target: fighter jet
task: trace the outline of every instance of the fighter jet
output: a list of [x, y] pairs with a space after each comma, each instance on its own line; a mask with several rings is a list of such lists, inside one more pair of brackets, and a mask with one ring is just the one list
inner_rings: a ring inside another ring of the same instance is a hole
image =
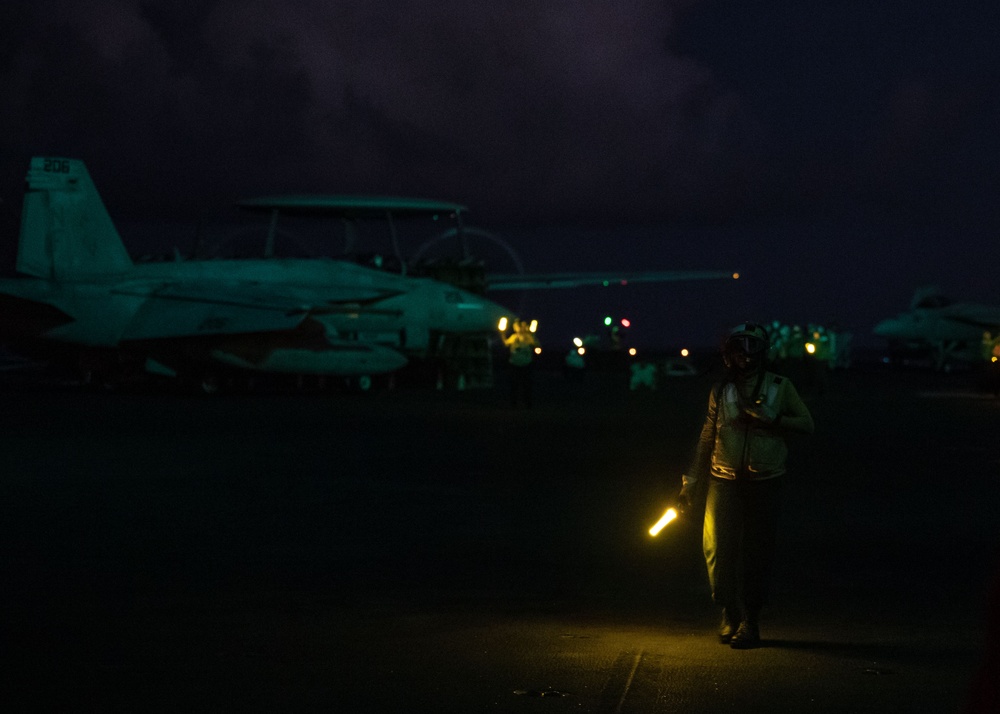
[[1000, 307], [973, 303], [954, 303], [934, 287], [920, 288], [915, 292], [909, 311], [881, 321], [873, 329], [874, 333], [888, 340], [891, 357], [897, 358], [907, 355], [926, 355], [935, 369], [948, 370], [958, 363], [980, 360], [984, 332], [990, 332], [995, 336], [1000, 329]]
[[[208, 387], [220, 370], [336, 376], [361, 379], [393, 372], [433, 351], [435, 338], [444, 335], [490, 335], [500, 320], [513, 312], [481, 295], [439, 280], [327, 258], [279, 258], [270, 253], [259, 259], [176, 261], [138, 264], [131, 259], [82, 160], [36, 156], [30, 162], [23, 205], [15, 277], [0, 280], [0, 340], [13, 347], [44, 354], [65, 353], [90, 368], [113, 374], [126, 369], [200, 381]], [[244, 207], [273, 213], [267, 251], [272, 249], [275, 222], [280, 211], [306, 213], [462, 213], [462, 205], [416, 199], [349, 199], [333, 197], [288, 197], [245, 202]], [[661, 274], [661, 279], [732, 277], [726, 272]], [[613, 277], [641, 279], [652, 274]], [[491, 287], [505, 287], [503, 278]]]

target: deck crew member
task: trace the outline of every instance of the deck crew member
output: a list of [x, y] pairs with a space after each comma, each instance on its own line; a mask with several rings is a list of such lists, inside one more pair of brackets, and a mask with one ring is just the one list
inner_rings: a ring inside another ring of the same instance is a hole
[[509, 357], [508, 362], [511, 369], [511, 390], [510, 395], [511, 405], [516, 407], [520, 401], [527, 408], [531, 408], [532, 398], [532, 368], [536, 350], [539, 344], [526, 321], [519, 319], [514, 321], [512, 334], [504, 338], [504, 343], [509, 350]]
[[739, 650], [757, 647], [760, 643], [759, 614], [766, 601], [775, 547], [780, 492], [786, 469], [787, 446], [784, 436], [790, 432], [813, 433], [813, 418], [790, 380], [764, 369], [769, 342], [765, 329], [756, 323], [744, 323], [732, 329], [723, 346], [723, 360], [727, 370], [724, 379], [711, 389], [707, 414], [691, 465], [683, 477], [678, 504], [688, 509], [697, 497], [706, 496], [703, 530], [703, 550], [714, 602], [722, 608], [721, 642]]

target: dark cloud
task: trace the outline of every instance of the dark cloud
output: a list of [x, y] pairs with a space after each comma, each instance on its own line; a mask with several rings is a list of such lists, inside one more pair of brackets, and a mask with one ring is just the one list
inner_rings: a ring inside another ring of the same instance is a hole
[[786, 0], [770, 3], [766, 13], [754, 6], [706, 0], [689, 11], [672, 39], [675, 50], [711, 66], [719, 82], [733, 88], [760, 124], [770, 168], [767, 180], [779, 203], [791, 192], [808, 212], [821, 202], [854, 200], [867, 205], [888, 203], [897, 215], [919, 216], [953, 204], [970, 190], [977, 195], [983, 187], [1000, 188], [995, 161], [1000, 146], [987, 126], [1000, 118], [995, 88], [1000, 68], [1000, 52], [992, 38], [1000, 19], [1000, 7], [984, 1], [949, 3], [887, 1], [878, 3], [802, 3]]
[[[750, 134], [737, 97], [716, 84], [708, 68], [664, 50], [680, 3], [634, 2], [611, 5], [602, 2], [524, 3], [390, 3], [263, 0], [259, 2], [169, 3], [106, 0], [83, 5], [67, 1], [36, 4], [21, 28], [20, 48], [2, 79], [6, 95], [18, 98], [18, 109], [4, 117], [5, 157], [55, 151], [87, 157], [96, 172], [118, 173], [145, 165], [195, 191], [217, 197], [223, 185], [234, 191], [306, 188], [344, 191], [427, 192], [476, 203], [499, 215], [548, 212], [560, 217], [613, 211], [673, 214], [699, 207], [705, 194], [738, 193]], [[136, 175], [131, 185], [149, 187], [150, 179]]]
[[212, 204], [247, 192], [309, 190], [421, 193], [465, 201], [492, 218], [713, 218], [798, 210], [852, 198], [896, 202], [905, 209], [934, 204], [934, 196], [961, 194], [960, 185], [934, 192], [934, 177], [977, 172], [996, 188], [996, 173], [981, 157], [997, 147], [987, 126], [996, 116], [997, 51], [989, 31], [997, 12], [986, 5], [799, 3], [783, 0], [763, 8], [710, 0], [569, 1], [528, 4], [506, 0], [484, 6], [465, 2], [272, 0], [240, 1], [41, 0], [10, 5], [1, 53], [0, 155], [6, 171], [32, 154], [53, 152], [84, 157], [98, 176], [130, 178], [107, 187], [130, 206]]

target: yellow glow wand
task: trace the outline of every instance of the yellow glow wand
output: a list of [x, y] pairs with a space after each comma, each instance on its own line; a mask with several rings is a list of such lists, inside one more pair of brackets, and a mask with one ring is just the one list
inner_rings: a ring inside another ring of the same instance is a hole
[[654, 524], [649, 530], [650, 536], [655, 536], [668, 524], [677, 518], [678, 514], [675, 508], [671, 507], [666, 510], [666, 511], [656, 524]]

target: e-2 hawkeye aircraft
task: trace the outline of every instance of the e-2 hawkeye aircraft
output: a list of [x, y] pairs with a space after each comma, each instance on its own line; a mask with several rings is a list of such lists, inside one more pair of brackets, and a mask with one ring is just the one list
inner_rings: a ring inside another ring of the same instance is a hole
[[[511, 311], [483, 296], [431, 278], [396, 273], [331, 258], [275, 258], [133, 263], [82, 161], [68, 158], [36, 157], [30, 160], [23, 206], [15, 277], [0, 279], [0, 342], [40, 355], [68, 354], [111, 375], [124, 364], [148, 373], [206, 381], [221, 370], [365, 378], [397, 371], [411, 360], [428, 356], [436, 335], [488, 335]], [[381, 199], [319, 196], [246, 202], [248, 208], [272, 211], [272, 233], [280, 210], [301, 214], [388, 215], [394, 212], [460, 214], [461, 205], [417, 199]], [[575, 274], [560, 282], [557, 276], [542, 276], [537, 286], [599, 284], [603, 282], [731, 278], [732, 272], [668, 272], [611, 275]], [[487, 284], [488, 289], [532, 287], [529, 275], [510, 275]]]

